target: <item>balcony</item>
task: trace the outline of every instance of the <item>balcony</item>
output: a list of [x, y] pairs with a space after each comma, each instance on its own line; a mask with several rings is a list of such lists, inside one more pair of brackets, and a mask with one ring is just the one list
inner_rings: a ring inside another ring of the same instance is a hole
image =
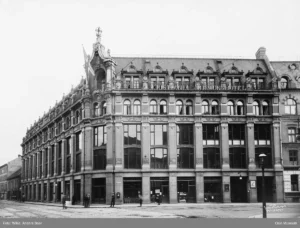
[[[161, 82], [149, 82], [135, 81], [131, 82], [119, 80], [112, 82], [111, 89], [122, 90], [155, 90], [153, 91], [162, 90], [176, 90], [181, 91], [179, 90], [187, 91], [185, 90], [204, 91], [252, 91], [273, 90], [277, 90], [278, 86], [274, 83], [265, 84], [245, 83], [240, 83], [232, 85], [227, 83], [209, 84], [198, 82], [167, 82], [169, 83]], [[105, 90], [110, 90], [110, 85], [106, 86]]]

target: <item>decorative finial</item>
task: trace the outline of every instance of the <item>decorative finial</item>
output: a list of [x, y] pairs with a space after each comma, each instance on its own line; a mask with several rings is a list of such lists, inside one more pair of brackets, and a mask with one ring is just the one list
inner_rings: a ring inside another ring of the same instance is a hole
[[102, 31], [100, 27], [98, 27], [95, 29], [96, 33], [97, 40], [100, 44], [101, 40], [101, 37]]

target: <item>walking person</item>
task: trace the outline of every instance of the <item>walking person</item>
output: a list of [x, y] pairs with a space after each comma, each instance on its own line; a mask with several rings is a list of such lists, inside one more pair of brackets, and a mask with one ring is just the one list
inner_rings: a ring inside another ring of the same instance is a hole
[[87, 207], [87, 195], [86, 193], [83, 200], [84, 206], [86, 209]]
[[87, 197], [87, 207], [90, 207], [90, 194], [88, 194]]
[[111, 204], [110, 207], [114, 207], [115, 203], [115, 194], [116, 193], [112, 192], [111, 200]]
[[143, 199], [142, 194], [141, 196], [140, 191], [138, 195], [139, 199], [140, 207], [142, 207]]
[[63, 209], [67, 209], [66, 204], [66, 197], [62, 192], [62, 203]]
[[160, 197], [159, 193], [156, 193], [156, 198], [155, 198], [157, 203], [158, 203], [159, 206], [160, 204]]

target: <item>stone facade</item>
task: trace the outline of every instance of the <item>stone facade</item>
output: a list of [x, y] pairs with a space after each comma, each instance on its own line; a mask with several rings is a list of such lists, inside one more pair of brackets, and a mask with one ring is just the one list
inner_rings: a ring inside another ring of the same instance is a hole
[[268, 202], [281, 202], [285, 200], [284, 188], [285, 178], [282, 159], [284, 155], [284, 137], [288, 122], [295, 126], [298, 111], [294, 114], [285, 115], [285, 92], [297, 100], [297, 80], [292, 89], [282, 88], [281, 76], [276, 70], [278, 65], [268, 61], [265, 48], [260, 48], [256, 54], [256, 59], [217, 59], [140, 57], [136, 58], [112, 57], [101, 43], [101, 30], [97, 30], [97, 39], [90, 57], [84, 51], [86, 78], [28, 130], [22, 142], [23, 153], [22, 164], [22, 190], [28, 200], [59, 202], [61, 194], [66, 194], [70, 201], [81, 203], [85, 194], [91, 194], [92, 203], [110, 203], [111, 193], [116, 192], [116, 204], [138, 203], [138, 193], [142, 194], [145, 203], [153, 202], [160, 195], [162, 202], [170, 203], [191, 202], [261, 202], [261, 183], [262, 173], [258, 159], [259, 153], [266, 153], [268, 158], [265, 170]]

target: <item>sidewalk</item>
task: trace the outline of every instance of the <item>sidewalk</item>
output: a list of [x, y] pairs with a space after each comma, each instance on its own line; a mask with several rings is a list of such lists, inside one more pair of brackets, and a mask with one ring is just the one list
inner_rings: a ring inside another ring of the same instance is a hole
[[[175, 207], [194, 207], [201, 206], [199, 207], [206, 206], [215, 206], [219, 207], [226, 206], [233, 206], [231, 207], [238, 206], [262, 206], [262, 203], [186, 203], [166, 204], [162, 204], [158, 205], [155, 203], [150, 203], [148, 204], [143, 204], [143, 207], [170, 207], [168, 206]], [[48, 202], [44, 203], [42, 202], [28, 201], [23, 202], [25, 203], [19, 202], [21, 204], [26, 204], [41, 205], [57, 207], [62, 207], [62, 203], [52, 203]], [[124, 208], [135, 207], [139, 207], [139, 204], [122, 204], [120, 205], [115, 205], [116, 208]], [[108, 208], [111, 206], [108, 204], [91, 204], [89, 208]], [[283, 205], [287, 205], [285, 206], [292, 205], [300, 205], [299, 203], [270, 203], [266, 206], [271, 205], [279, 205], [277, 206]], [[78, 205], [67, 205], [68, 208], [84, 208], [84, 206], [80, 204], [76, 204]], [[15, 201], [9, 201], [5, 200], [3, 201], [12, 202], [17, 202]]]

